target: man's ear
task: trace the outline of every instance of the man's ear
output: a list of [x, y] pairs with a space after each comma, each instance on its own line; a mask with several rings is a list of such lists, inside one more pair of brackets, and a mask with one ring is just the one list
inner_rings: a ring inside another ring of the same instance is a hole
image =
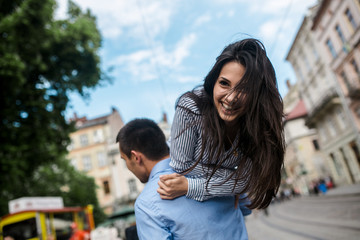
[[137, 164], [141, 165], [142, 163], [142, 157], [140, 152], [133, 150], [131, 150], [131, 157]]

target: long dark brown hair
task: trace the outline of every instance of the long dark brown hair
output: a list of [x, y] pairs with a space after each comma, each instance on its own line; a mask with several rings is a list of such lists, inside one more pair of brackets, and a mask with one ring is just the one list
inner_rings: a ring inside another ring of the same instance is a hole
[[257, 208], [266, 208], [277, 193], [281, 180], [281, 169], [283, 165], [285, 146], [283, 132], [283, 103], [277, 87], [277, 83], [274, 69], [266, 54], [265, 48], [259, 40], [253, 39], [245, 39], [228, 45], [217, 58], [215, 63], [211, 70], [205, 78], [201, 94], [196, 94], [194, 90], [185, 94], [193, 99], [200, 110], [202, 122], [202, 139], [211, 139], [211, 141], [202, 141], [201, 152], [200, 156], [192, 167], [188, 171], [192, 170], [203, 158], [205, 152], [210, 153], [206, 163], [211, 165], [208, 175], [208, 181], [228, 158], [230, 154], [225, 155], [221, 149], [226, 149], [228, 138], [224, 121], [220, 118], [214, 105], [213, 90], [221, 70], [226, 63], [235, 62], [242, 64], [245, 68], [245, 73], [242, 79], [232, 90], [245, 97], [233, 104], [241, 105], [244, 112], [237, 120], [234, 130], [240, 136], [236, 148], [240, 153], [236, 162], [237, 167], [231, 176], [223, 182], [227, 181], [231, 178], [235, 179], [234, 190], [236, 184], [245, 185], [241, 193], [247, 193], [251, 203], [248, 207], [252, 209]]

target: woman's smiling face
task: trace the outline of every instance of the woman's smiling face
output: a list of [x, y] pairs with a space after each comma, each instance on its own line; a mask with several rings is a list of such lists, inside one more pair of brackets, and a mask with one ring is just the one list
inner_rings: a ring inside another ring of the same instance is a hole
[[[227, 62], [222, 68], [214, 86], [213, 93], [213, 100], [218, 113], [220, 117], [224, 121], [226, 125], [232, 125], [239, 116], [243, 113], [241, 108], [238, 107], [238, 101], [240, 101], [243, 96], [239, 96], [238, 92], [233, 91], [235, 87], [241, 80], [245, 73], [245, 67], [237, 62]], [[234, 107], [237, 106], [237, 108]]]

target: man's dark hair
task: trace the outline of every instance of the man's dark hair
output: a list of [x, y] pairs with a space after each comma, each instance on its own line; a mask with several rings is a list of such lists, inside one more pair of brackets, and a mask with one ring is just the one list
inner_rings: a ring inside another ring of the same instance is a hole
[[164, 134], [157, 124], [153, 121], [149, 119], [134, 119], [121, 128], [116, 138], [116, 142], [120, 142], [120, 150], [130, 159], [132, 149], [133, 150], [138, 151], [144, 154], [148, 159], [153, 160], [158, 160], [163, 158], [169, 154], [169, 148], [166, 142], [166, 139]]

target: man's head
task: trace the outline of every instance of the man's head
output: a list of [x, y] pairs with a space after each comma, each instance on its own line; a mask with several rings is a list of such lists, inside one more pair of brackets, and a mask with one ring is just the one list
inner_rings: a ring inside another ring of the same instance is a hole
[[152, 168], [157, 162], [168, 157], [169, 153], [169, 149], [166, 143], [166, 139], [164, 134], [162, 131], [154, 121], [147, 119], [135, 119], [126, 124], [119, 132], [115, 141], [119, 142], [119, 146], [121, 157], [124, 159], [129, 170], [134, 173], [137, 178], [143, 183], [147, 182]]

